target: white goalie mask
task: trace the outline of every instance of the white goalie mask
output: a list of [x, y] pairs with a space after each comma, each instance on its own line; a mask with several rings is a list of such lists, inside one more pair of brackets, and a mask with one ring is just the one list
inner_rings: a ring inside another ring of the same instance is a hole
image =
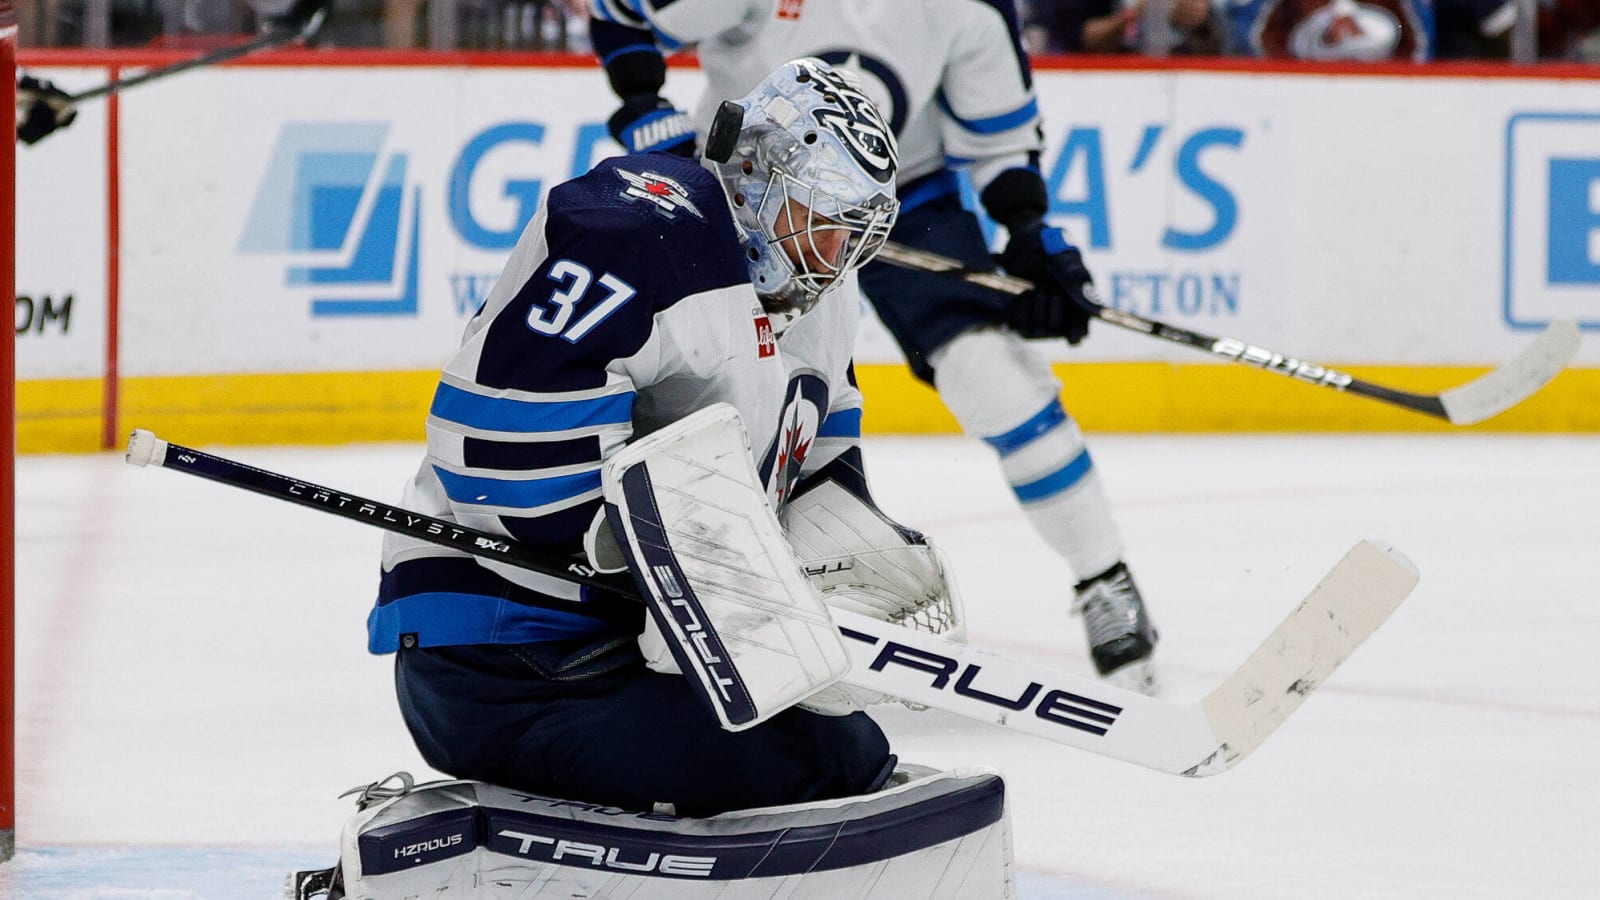
[[869, 261], [884, 244], [899, 210], [894, 188], [898, 162], [898, 148], [887, 121], [850, 75], [812, 57], [786, 63], [741, 100], [724, 103], [707, 139], [707, 156], [728, 194], [755, 289], [779, 333], [815, 305], [845, 274]]

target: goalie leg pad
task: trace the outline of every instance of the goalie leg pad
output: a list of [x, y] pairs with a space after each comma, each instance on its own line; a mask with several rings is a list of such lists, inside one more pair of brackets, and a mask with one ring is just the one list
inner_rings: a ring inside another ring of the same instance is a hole
[[716, 404], [631, 444], [608, 461], [601, 475], [608, 520], [651, 615], [677, 663], [727, 730], [750, 728], [840, 678], [848, 669], [849, 657], [816, 590], [802, 576], [755, 471], [748, 438], [736, 409], [726, 404]]
[[861, 896], [869, 884], [873, 900], [1005, 900], [1014, 896], [1010, 827], [1001, 776], [986, 768], [945, 772], [916, 768], [898, 772], [891, 786], [875, 794], [690, 819], [536, 796], [477, 782], [453, 781], [430, 783], [361, 810], [344, 829], [339, 867], [344, 895], [351, 900], [377, 900], [445, 894], [476, 898], [650, 897], [654, 900], [696, 900], [732, 896], [750, 899], [827, 900]]

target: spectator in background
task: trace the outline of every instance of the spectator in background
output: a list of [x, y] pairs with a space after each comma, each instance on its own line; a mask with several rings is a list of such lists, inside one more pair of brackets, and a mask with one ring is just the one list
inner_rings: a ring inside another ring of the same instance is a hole
[[1153, 37], [1160, 41], [1159, 49], [1179, 55], [1212, 55], [1220, 51], [1220, 29], [1209, 0], [1154, 0], [1170, 5], [1168, 34], [1145, 36], [1147, 12], [1151, 11], [1150, 0], [1033, 0], [1024, 4], [1028, 24], [1025, 32], [1031, 53], [1114, 54], [1148, 49], [1146, 37]]
[[1424, 62], [1432, 58], [1434, 26], [1432, 4], [1427, 0], [1237, 0], [1226, 5], [1228, 20], [1227, 52], [1231, 55], [1276, 59], [1377, 62], [1382, 61]]
[[1509, 56], [1509, 40], [1516, 12], [1513, 0], [1436, 0], [1436, 41], [1434, 59], [1459, 60], [1502, 58]]
[[1538, 45], [1540, 58], [1544, 60], [1600, 61], [1600, 0], [1539, 0]]
[[[1437, 40], [1434, 58], [1444, 60], [1503, 59], [1510, 55], [1511, 36], [1517, 21], [1517, 9], [1513, 0], [1437, 0]], [[1537, 38], [1538, 58], [1549, 61], [1561, 60], [1600, 62], [1600, 0], [1538, 0]]]

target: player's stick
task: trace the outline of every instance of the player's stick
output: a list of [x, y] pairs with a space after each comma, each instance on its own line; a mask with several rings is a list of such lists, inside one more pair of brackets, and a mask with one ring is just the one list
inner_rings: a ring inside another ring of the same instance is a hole
[[[1151, 698], [1089, 678], [1055, 671], [842, 610], [831, 610], [853, 658], [847, 682], [944, 711], [1168, 773], [1189, 776], [1212, 775], [1232, 767], [1263, 742], [1405, 598], [1417, 582], [1417, 571], [1398, 550], [1365, 540], [1357, 544], [1223, 684], [1197, 702], [1172, 702]], [[513, 540], [285, 476], [161, 440], [149, 431], [133, 432], [126, 459], [136, 466], [161, 466], [321, 510], [472, 554], [638, 598], [633, 586], [597, 577], [587, 566], [547, 555]]]
[[[1557, 375], [1576, 356], [1580, 333], [1573, 321], [1554, 321], [1512, 361], [1470, 382], [1436, 394], [1413, 393], [1375, 384], [1318, 364], [1294, 358], [1229, 337], [1217, 338], [1104, 306], [1098, 307], [1094, 317], [1116, 326], [1211, 353], [1225, 359], [1347, 393], [1356, 394], [1461, 425], [1475, 424], [1505, 411], [1527, 399]], [[940, 273], [1010, 295], [1022, 295], [1034, 289], [1029, 281], [999, 272], [970, 269], [954, 259], [889, 241], [875, 258], [903, 268]]]
[[216, 64], [300, 40], [310, 40], [320, 28], [326, 16], [326, 10], [317, 10], [302, 27], [284, 26], [274, 27], [255, 39], [238, 45], [224, 48], [190, 59], [155, 68], [72, 95], [69, 99], [71, 105], [126, 90], [132, 87], [192, 69]]

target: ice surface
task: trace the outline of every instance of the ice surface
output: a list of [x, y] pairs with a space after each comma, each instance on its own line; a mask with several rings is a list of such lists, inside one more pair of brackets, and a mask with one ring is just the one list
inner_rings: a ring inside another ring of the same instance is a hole
[[[1198, 698], [1237, 664], [1358, 538], [1393, 542], [1421, 568], [1422, 584], [1393, 617], [1282, 729], [1237, 769], [1206, 780], [1179, 779], [936, 713], [891, 710], [879, 715], [903, 759], [934, 765], [994, 764], [1008, 775], [1024, 898], [1596, 897], [1600, 886], [1600, 437], [1436, 436], [1093, 436], [1091, 447], [1117, 507], [1131, 562], [1162, 636], [1159, 658], [1170, 699]], [[277, 898], [287, 870], [330, 865], [350, 804], [336, 794], [401, 768], [431, 778], [408, 739], [392, 700], [389, 660], [365, 654], [364, 622], [375, 584], [380, 531], [170, 471], [132, 468], [109, 454], [18, 459], [18, 859], [0, 867], [0, 896], [39, 898]], [[868, 439], [868, 465], [882, 506], [950, 551], [967, 600], [976, 644], [1089, 673], [1080, 627], [1066, 615], [1072, 576], [1029, 530], [983, 444], [953, 437]], [[393, 503], [421, 454], [408, 444], [330, 448], [208, 448], [253, 464]]]

